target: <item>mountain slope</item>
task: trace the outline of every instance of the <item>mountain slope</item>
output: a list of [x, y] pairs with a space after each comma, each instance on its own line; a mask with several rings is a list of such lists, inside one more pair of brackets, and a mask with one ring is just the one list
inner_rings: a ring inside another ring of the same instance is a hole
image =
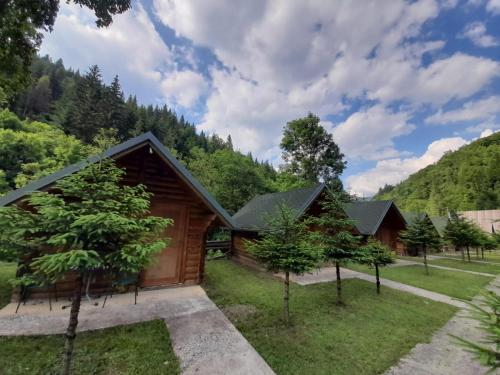
[[475, 141], [453, 152], [446, 153], [438, 162], [423, 169], [410, 176], [405, 180], [394, 187], [388, 186], [381, 189], [374, 198], [375, 200], [392, 199], [404, 211], [424, 211], [432, 215], [444, 214], [447, 209], [460, 210], [468, 210], [495, 209], [500, 208], [500, 131], [490, 136]]

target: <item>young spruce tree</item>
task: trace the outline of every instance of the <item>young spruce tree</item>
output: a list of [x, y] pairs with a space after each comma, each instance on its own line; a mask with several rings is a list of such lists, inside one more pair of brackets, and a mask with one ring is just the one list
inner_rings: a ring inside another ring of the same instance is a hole
[[366, 264], [371, 267], [375, 268], [376, 274], [376, 279], [377, 293], [380, 293], [380, 287], [379, 266], [385, 266], [394, 262], [393, 257], [389, 248], [378, 240], [370, 239], [366, 244], [360, 247], [360, 256], [358, 260], [359, 263]]
[[[76, 275], [69, 321], [65, 336], [63, 375], [69, 375], [83, 287], [94, 270], [99, 269], [105, 272], [138, 273], [152, 260], [154, 254], [166, 247], [168, 239], [163, 236], [165, 228], [172, 224], [172, 219], [149, 216], [151, 194], [147, 192], [143, 185], [127, 186], [120, 184], [125, 171], [115, 166], [113, 160], [106, 160], [88, 166], [79, 172], [58, 181], [55, 185], [52, 193], [44, 192], [37, 192], [26, 198], [27, 208], [24, 204], [0, 208], [0, 246], [3, 254], [20, 260], [24, 273], [18, 283], [31, 285], [36, 282], [44, 285], [56, 282], [69, 273]], [[47, 253], [47, 248], [54, 249]]]
[[425, 215], [419, 215], [407, 228], [407, 229], [401, 232], [400, 237], [403, 242], [409, 247], [415, 247], [422, 251], [424, 262], [425, 271], [428, 276], [429, 272], [427, 258], [427, 251], [430, 249], [439, 249], [441, 244], [441, 240], [432, 223]]
[[285, 274], [283, 299], [284, 319], [287, 326], [290, 322], [289, 303], [290, 291], [289, 293], [290, 273], [298, 275], [302, 274], [311, 270], [318, 266], [322, 259], [321, 251], [316, 247], [312, 246], [307, 225], [303, 220], [298, 219], [295, 211], [285, 205], [280, 205], [276, 213], [267, 219], [268, 230], [263, 231], [261, 238], [255, 241], [245, 241], [249, 252], [253, 255], [272, 272], [282, 272]]
[[355, 260], [359, 257], [359, 246], [361, 238], [354, 234], [355, 222], [348, 218], [344, 210], [344, 205], [347, 203], [345, 194], [328, 191], [321, 203], [322, 211], [318, 216], [309, 218], [310, 223], [317, 229], [312, 234], [315, 243], [322, 248], [325, 258], [335, 263], [336, 270], [337, 304], [342, 304], [340, 266], [343, 262]]

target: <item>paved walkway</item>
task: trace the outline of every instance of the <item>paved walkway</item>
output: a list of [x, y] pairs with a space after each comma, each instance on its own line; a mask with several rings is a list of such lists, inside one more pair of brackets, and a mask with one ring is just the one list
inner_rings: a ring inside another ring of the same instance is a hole
[[[461, 272], [471, 274], [490, 277], [495, 277], [496, 275], [488, 273], [466, 270], [450, 267], [442, 266], [431, 264], [428, 263], [428, 267], [446, 270], [453, 271]], [[411, 261], [404, 259], [396, 259], [395, 263], [388, 266], [390, 267], [407, 266], [411, 265], [415, 265], [424, 266], [423, 261], [422, 262], [418, 261]]]
[[[83, 300], [79, 320], [78, 331], [93, 330], [157, 319], [164, 319], [169, 331], [175, 353], [180, 359], [184, 375], [203, 374], [232, 374], [251, 375], [255, 374], [272, 375], [273, 371], [256, 351], [209, 298], [200, 286], [155, 290], [139, 292], [138, 304], [134, 305], [133, 294], [123, 294], [114, 296], [106, 302], [106, 307], [102, 309], [102, 298], [94, 301], [98, 306]], [[55, 303], [50, 313], [47, 301], [29, 301], [25, 306], [21, 306], [19, 313], [15, 314], [15, 304], [10, 304], [0, 311], [0, 336], [62, 334], [65, 330], [69, 316], [69, 308], [62, 309], [63, 305], [68, 304], [68, 300]]]
[[[448, 296], [416, 287], [386, 279], [380, 278], [381, 285], [391, 288], [410, 293], [436, 301], [445, 303], [459, 307], [465, 307], [464, 303], [456, 300]], [[317, 271], [317, 272], [300, 276], [291, 276], [291, 280], [301, 285], [306, 285], [324, 282], [336, 281], [336, 272], [334, 267], [326, 267]], [[341, 275], [342, 279], [356, 278], [376, 283], [376, 277], [365, 273], [350, 270], [345, 268], [341, 268]]]
[[[399, 363], [394, 366], [387, 371], [385, 375], [454, 375], [458, 374], [465, 375], [478, 375], [487, 373], [487, 369], [479, 365], [472, 355], [461, 348], [452, 342], [451, 334], [477, 342], [484, 338], [484, 333], [477, 327], [477, 323], [473, 320], [467, 318], [467, 312], [461, 309], [450, 321], [433, 335], [430, 343], [416, 345], [406, 356], [400, 359]], [[489, 289], [494, 291], [500, 294], [500, 277], [498, 277], [490, 284]]]

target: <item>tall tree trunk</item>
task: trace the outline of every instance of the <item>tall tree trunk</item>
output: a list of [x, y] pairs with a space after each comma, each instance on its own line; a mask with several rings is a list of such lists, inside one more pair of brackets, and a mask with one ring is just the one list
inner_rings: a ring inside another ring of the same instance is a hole
[[428, 276], [429, 274], [429, 272], [427, 260], [427, 248], [425, 244], [423, 246], [423, 256], [425, 271]]
[[484, 247], [481, 247], [481, 258], [484, 259]]
[[82, 274], [77, 279], [72, 301], [69, 324], [68, 325], [65, 336], [64, 356], [63, 363], [63, 375], [70, 375], [72, 355], [73, 353], [74, 342], [76, 335], [76, 330], [78, 323], [78, 317], [80, 308], [82, 292], [82, 287], [83, 283]]
[[475, 247], [476, 253], [476, 258], [479, 259], [479, 248], [477, 247]]
[[336, 272], [336, 280], [337, 298], [337, 304], [342, 304], [341, 287], [340, 267], [338, 261], [335, 262]]
[[470, 262], [471, 261], [470, 254], [469, 245], [467, 245], [466, 248], [468, 261]]
[[377, 293], [380, 294], [380, 283], [379, 272], [379, 268], [378, 263], [375, 263], [376, 277], [376, 281]]
[[285, 272], [284, 291], [284, 318], [286, 325], [289, 325], [290, 318], [289, 317], [289, 271]]

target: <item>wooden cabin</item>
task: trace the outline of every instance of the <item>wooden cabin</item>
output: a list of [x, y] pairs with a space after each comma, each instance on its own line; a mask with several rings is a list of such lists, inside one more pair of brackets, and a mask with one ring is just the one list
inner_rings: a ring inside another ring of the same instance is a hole
[[314, 187], [290, 190], [286, 192], [272, 193], [256, 196], [251, 200], [233, 216], [233, 221], [235, 228], [232, 232], [232, 259], [242, 264], [256, 268], [262, 268], [247, 250], [245, 244], [245, 240], [255, 240], [259, 238], [259, 233], [263, 230], [267, 229], [267, 218], [275, 213], [280, 204], [284, 204], [295, 210], [298, 217], [305, 215], [317, 215], [321, 210], [320, 202], [325, 188], [325, 184], [319, 184]]
[[349, 217], [354, 220], [359, 231], [365, 238], [372, 237], [383, 243], [393, 251], [401, 255], [406, 253], [406, 247], [400, 239], [399, 235], [402, 230], [406, 229], [406, 222], [402, 214], [393, 201], [387, 200], [385, 201], [356, 201], [348, 204], [345, 209]]
[[[279, 204], [285, 204], [297, 212], [298, 217], [305, 215], [318, 215], [321, 211], [321, 201], [324, 196], [326, 187], [323, 183], [310, 188], [297, 189], [284, 192], [267, 194], [256, 196], [250, 201], [233, 216], [235, 228], [232, 233], [232, 254], [235, 261], [253, 267], [259, 266], [255, 259], [248, 252], [245, 245], [245, 240], [254, 240], [259, 238], [259, 232], [266, 229], [266, 218], [275, 212]], [[394, 203], [390, 201], [361, 201], [347, 204], [345, 208], [346, 215], [356, 223], [353, 232], [366, 238], [373, 236], [398, 253], [404, 253], [404, 246], [399, 239], [399, 232], [406, 228], [406, 222]]]
[[[105, 152], [103, 156], [115, 159], [118, 166], [124, 168], [126, 172], [123, 183], [129, 185], [144, 184], [153, 195], [150, 211], [152, 215], [172, 218], [175, 224], [167, 229], [167, 235], [171, 240], [168, 248], [158, 254], [155, 262], [140, 274], [140, 287], [158, 287], [197, 284], [202, 281], [204, 268], [206, 234], [210, 227], [217, 226], [226, 226], [232, 230], [233, 226], [231, 217], [200, 184], [151, 133], [146, 133], [114, 147]], [[0, 198], [0, 206], [21, 203], [24, 196], [36, 190], [50, 191], [54, 182], [85, 167], [87, 163], [81, 162], [32, 183]], [[72, 277], [68, 276], [56, 285], [59, 295], [71, 290]], [[89, 162], [95, 162], [99, 159], [94, 157]], [[99, 288], [99, 279], [94, 285]]]

